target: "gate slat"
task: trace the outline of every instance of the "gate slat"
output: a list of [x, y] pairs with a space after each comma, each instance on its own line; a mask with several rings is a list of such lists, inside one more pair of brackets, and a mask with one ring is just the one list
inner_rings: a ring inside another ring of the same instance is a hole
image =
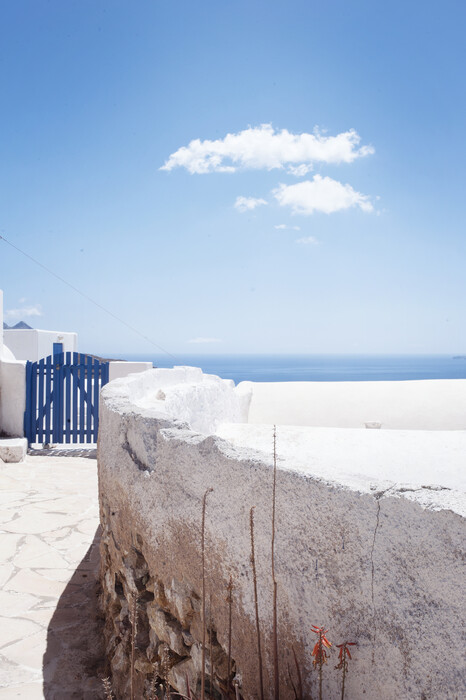
[[96, 358], [94, 361], [94, 384], [93, 407], [93, 430], [94, 442], [97, 442], [98, 432], [99, 399], [100, 381], [100, 375], [103, 365]]
[[73, 367], [71, 368], [72, 378], [73, 407], [72, 430], [72, 439], [73, 443], [78, 443], [78, 429], [79, 421], [78, 404], [79, 382], [79, 368], [78, 370], [79, 358], [78, 353], [74, 352], [73, 355]]
[[32, 363], [33, 362], [27, 361], [26, 366], [26, 403], [24, 417], [24, 432], [25, 436], [28, 440], [28, 444], [32, 443], [31, 434], [31, 389]]
[[81, 354], [79, 361], [79, 398], [80, 402], [79, 423], [79, 442], [84, 442], [85, 432], [85, 381], [86, 377], [85, 356]]
[[94, 380], [93, 363], [93, 358], [88, 355], [86, 359], [87, 371], [86, 398], [86, 442], [92, 442], [92, 385]]
[[45, 363], [46, 367], [45, 386], [45, 429], [44, 442], [48, 443], [52, 442], [51, 428], [52, 384], [52, 357], [48, 356]]
[[38, 416], [37, 437], [37, 441], [42, 444], [43, 440], [44, 404], [44, 386], [45, 362], [43, 357], [38, 364], [38, 380], [39, 384], [38, 391]]
[[31, 401], [31, 441], [36, 442], [37, 424], [37, 362], [33, 363], [31, 382], [32, 380]]
[[53, 356], [52, 359], [52, 429], [51, 442], [53, 443], [56, 439], [57, 434], [58, 430], [58, 380], [57, 382], [58, 370], [57, 357]]
[[70, 444], [71, 440], [71, 352], [66, 352], [66, 361], [64, 366], [65, 376], [65, 442]]
[[62, 352], [56, 354], [56, 360], [59, 366], [57, 379], [58, 385], [58, 389], [57, 393], [58, 397], [58, 407], [57, 436], [56, 441], [59, 443], [63, 443], [64, 414], [64, 353]]

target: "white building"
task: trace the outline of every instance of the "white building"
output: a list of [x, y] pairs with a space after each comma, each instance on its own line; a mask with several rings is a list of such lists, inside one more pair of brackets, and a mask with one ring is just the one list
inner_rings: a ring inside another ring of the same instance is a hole
[[17, 360], [22, 360], [37, 361], [42, 358], [55, 354], [55, 352], [77, 352], [78, 342], [77, 333], [71, 332], [53, 331], [34, 329], [3, 329], [3, 342]]
[[[36, 362], [58, 352], [77, 352], [78, 342], [77, 333], [72, 332], [52, 331], [33, 329], [3, 329], [3, 293], [0, 289], [0, 435], [19, 437], [24, 434], [24, 416], [26, 405], [26, 361]], [[110, 381], [116, 378], [129, 376], [129, 374], [142, 372], [152, 368], [152, 362], [135, 362], [111, 361], [109, 368], [109, 377]]]
[[25, 362], [16, 359], [13, 353], [4, 342], [3, 315], [3, 293], [0, 289], [0, 434], [23, 436], [23, 418], [25, 407]]

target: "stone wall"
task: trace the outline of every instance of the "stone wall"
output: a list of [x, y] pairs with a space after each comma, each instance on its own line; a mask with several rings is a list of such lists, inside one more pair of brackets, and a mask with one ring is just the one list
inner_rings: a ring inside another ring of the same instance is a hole
[[[180, 389], [182, 370], [175, 376], [155, 370], [111, 383], [102, 390], [98, 454], [102, 541], [102, 604], [105, 617], [105, 642], [116, 697], [128, 697], [131, 657], [131, 607], [137, 598], [138, 629], [134, 657], [138, 698], [161, 663], [173, 687], [185, 694], [187, 678], [193, 690], [199, 687], [202, 658], [202, 502], [207, 489], [205, 520], [206, 662], [209, 677], [211, 654], [213, 665], [213, 696], [219, 697], [227, 682], [229, 637], [229, 584], [232, 580], [231, 675], [236, 674], [244, 698], [258, 697], [258, 670], [253, 585], [250, 557], [250, 507], [255, 506], [255, 543], [264, 670], [265, 697], [272, 697], [272, 630], [271, 529], [273, 472], [271, 454], [236, 447], [217, 437], [196, 432], [187, 424], [162, 409], [169, 392], [187, 396], [186, 415], [209, 399], [210, 408], [241, 415], [245, 400], [232, 386], [205, 380], [204, 375]], [[331, 642], [358, 641], [346, 683], [347, 698], [456, 698], [465, 694], [461, 639], [464, 622], [464, 602], [460, 586], [464, 520], [452, 510], [426, 508], [386, 486], [357, 490], [285, 467], [279, 460], [277, 473], [276, 574], [278, 589], [278, 637], [281, 696], [294, 698], [289, 672], [296, 683], [293, 648], [303, 674], [304, 698], [317, 697], [317, 672], [313, 669], [311, 652], [316, 640], [310, 625], [325, 625]], [[331, 649], [329, 662], [324, 669], [323, 688], [326, 699], [340, 697], [336, 652]]]

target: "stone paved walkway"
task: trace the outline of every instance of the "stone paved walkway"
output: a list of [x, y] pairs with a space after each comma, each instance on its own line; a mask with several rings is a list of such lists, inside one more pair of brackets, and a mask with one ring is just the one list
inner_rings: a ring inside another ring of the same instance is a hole
[[98, 538], [97, 464], [94, 456], [64, 456], [63, 452], [50, 450], [45, 456], [27, 456], [25, 463], [0, 465], [0, 700], [18, 698], [60, 700], [100, 698], [103, 654], [97, 608]]

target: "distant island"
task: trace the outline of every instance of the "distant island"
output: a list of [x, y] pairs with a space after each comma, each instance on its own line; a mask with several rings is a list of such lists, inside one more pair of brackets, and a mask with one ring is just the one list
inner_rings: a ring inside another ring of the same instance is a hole
[[7, 323], [3, 322], [3, 329], [31, 329], [33, 328], [23, 321], [19, 322], [13, 326], [9, 326]]
[[466, 355], [456, 355], [458, 356], [453, 356], [453, 358], [451, 359], [458, 360], [466, 360]]

